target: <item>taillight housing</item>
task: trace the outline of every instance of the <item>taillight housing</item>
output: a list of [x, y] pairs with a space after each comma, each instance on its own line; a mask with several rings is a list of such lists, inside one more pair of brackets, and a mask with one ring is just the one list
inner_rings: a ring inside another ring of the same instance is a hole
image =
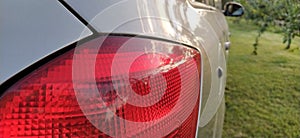
[[158, 40], [136, 37], [114, 36], [101, 36], [97, 38], [81, 44], [77, 47], [61, 55], [33, 71], [4, 91], [0, 99], [0, 137], [114, 137], [195, 137], [197, 126], [200, 99], [201, 77], [201, 56], [199, 51], [184, 45]]

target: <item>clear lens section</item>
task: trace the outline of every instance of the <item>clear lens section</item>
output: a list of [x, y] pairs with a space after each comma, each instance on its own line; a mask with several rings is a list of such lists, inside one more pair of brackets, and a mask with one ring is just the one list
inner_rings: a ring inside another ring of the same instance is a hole
[[179, 137], [194, 137], [196, 133], [200, 91], [200, 55], [198, 51], [188, 47], [160, 41], [147, 39], [115, 36], [109, 36], [107, 37], [100, 37], [85, 43], [75, 49], [68, 52], [37, 69], [16, 83], [5, 92], [0, 99], [0, 137], [34, 137], [38, 136], [47, 137], [148, 137], [152, 136]]

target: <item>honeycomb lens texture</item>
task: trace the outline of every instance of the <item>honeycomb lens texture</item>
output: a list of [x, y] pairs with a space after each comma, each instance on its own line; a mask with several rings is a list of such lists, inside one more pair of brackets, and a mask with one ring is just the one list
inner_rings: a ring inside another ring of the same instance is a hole
[[[201, 84], [200, 67], [201, 63], [200, 54], [197, 50], [177, 44], [161, 41], [142, 38], [136, 38], [116, 36], [110, 36], [106, 37], [99, 37], [84, 43], [74, 49], [69, 51], [38, 68], [17, 82], [4, 92], [0, 99], [0, 137], [104, 137], [144, 137], [146, 133], [169, 137], [195, 137], [197, 126]], [[140, 128], [128, 125], [125, 121], [140, 123], [159, 122], [149, 127]], [[180, 120], [175, 117], [185, 113], [185, 108], [191, 106], [191, 113], [188, 114], [185, 120]], [[190, 105], [189, 99], [186, 95], [195, 95], [197, 100], [195, 104]], [[167, 131], [163, 128], [171, 123], [175, 123], [179, 125], [172, 125], [171, 131]], [[164, 117], [175, 113], [174, 117], [159, 121]], [[97, 93], [92, 93], [93, 87], [95, 84]], [[89, 97], [84, 99], [79, 96], [83, 94]], [[94, 71], [87, 72], [89, 68]], [[73, 73], [77, 73], [75, 78]]]

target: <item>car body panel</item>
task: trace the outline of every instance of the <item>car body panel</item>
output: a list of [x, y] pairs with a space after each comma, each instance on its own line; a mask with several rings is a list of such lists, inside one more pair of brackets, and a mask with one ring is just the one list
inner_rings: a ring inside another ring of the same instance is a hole
[[[108, 33], [121, 34], [140, 35], [151, 38], [155, 38], [167, 40], [183, 44], [197, 49], [201, 52], [203, 72], [203, 82], [201, 101], [201, 110], [198, 121], [199, 129], [203, 130], [199, 135], [204, 134], [206, 129], [214, 130], [212, 135], [217, 137], [221, 136], [219, 132], [222, 128], [222, 115], [224, 115], [224, 94], [226, 79], [226, 62], [224, 45], [228, 41], [228, 27], [224, 16], [218, 9], [199, 3], [187, 0], [168, 0], [164, 1], [160, 0], [117, 0], [107, 1], [91, 0], [87, 1], [69, 0], [64, 1], [72, 8], [85, 20], [89, 23], [89, 27], [84, 26], [67, 8], [57, 1], [43, 1], [43, 2], [31, 0], [32, 1], [21, 2], [16, 4], [12, 1], [0, 5], [0, 20], [5, 20], [4, 24], [0, 24], [0, 65], [1, 71], [0, 84], [18, 72], [56, 51], [92, 34], [89, 28], [93, 28], [99, 33], [110, 34]], [[13, 13], [16, 19], [8, 19], [3, 13]], [[18, 6], [22, 8], [15, 10], [9, 8]], [[8, 24], [14, 21], [14, 25]]]
[[56, 1], [50, 1], [30, 0], [24, 1], [11, 0], [7, 1], [1, 1], [0, 8], [0, 18], [1, 22], [0, 29], [0, 67], [1, 71], [0, 76], [0, 84], [17, 73], [39, 60], [56, 51], [76, 41], [92, 34], [92, 32], [88, 30], [81, 34], [85, 26], [58, 2]]
[[[221, 103], [224, 94], [226, 79], [226, 65], [224, 44], [228, 39], [228, 27], [223, 14], [215, 8], [207, 6], [201, 9], [201, 5], [204, 6], [204, 4], [197, 5], [196, 7], [188, 1], [182, 0], [170, 0], [166, 1], [156, 0], [151, 1], [147, 0], [126, 0], [108, 3], [105, 1], [92, 0], [88, 2], [84, 1], [70, 0], [65, 1], [72, 7], [93, 27], [99, 32], [104, 33], [131, 34], [147, 36], [166, 39], [177, 42], [186, 44], [194, 47], [204, 52], [207, 60], [204, 60], [204, 78], [210, 78], [204, 80], [203, 93], [203, 100], [204, 102], [202, 107], [200, 123], [201, 127], [205, 126], [213, 117], [216, 113]], [[218, 71], [219, 67], [224, 72], [222, 77], [218, 77]], [[97, 6], [99, 5], [106, 5], [104, 6]]]

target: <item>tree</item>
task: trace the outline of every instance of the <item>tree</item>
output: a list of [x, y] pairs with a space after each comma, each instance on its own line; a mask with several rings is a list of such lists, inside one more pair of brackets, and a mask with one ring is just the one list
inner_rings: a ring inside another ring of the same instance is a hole
[[[288, 8], [284, 8], [283, 9], [281, 15], [282, 19], [284, 19], [285, 23], [284, 27], [283, 28], [284, 37], [283, 39], [283, 43], [287, 43], [286, 49], [289, 49], [293, 38], [297, 35], [299, 36], [300, 34], [300, 1], [297, 2], [297, 0], [286, 0], [281, 2], [285, 5], [283, 6]], [[289, 8], [290, 7], [292, 8]]]
[[269, 26], [275, 25], [275, 22], [278, 21], [282, 22], [283, 24], [281, 27], [281, 32], [283, 35], [283, 43], [286, 43], [286, 49], [289, 49], [293, 38], [297, 35], [299, 35], [300, 25], [300, 1], [298, 0], [239, 0], [245, 7], [246, 12], [245, 17], [247, 20], [251, 20], [252, 21], [257, 25], [259, 26], [258, 34], [253, 45], [254, 49], [253, 54], [257, 54], [257, 47], [259, 44], [259, 39], [261, 35], [262, 34], [266, 31]]

